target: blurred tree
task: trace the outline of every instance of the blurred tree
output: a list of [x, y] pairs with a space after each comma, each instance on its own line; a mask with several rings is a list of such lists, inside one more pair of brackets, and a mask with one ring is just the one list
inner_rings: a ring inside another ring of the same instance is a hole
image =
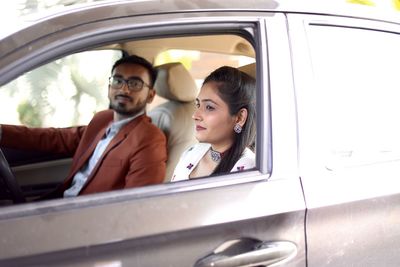
[[25, 101], [20, 103], [18, 107], [19, 119], [22, 124], [33, 127], [40, 127], [42, 123], [40, 116], [40, 114], [37, 114], [37, 109], [31, 105], [33, 104], [29, 101]]
[[[29, 87], [27, 91], [29, 95], [20, 105], [18, 111], [21, 123], [30, 126], [41, 127], [43, 122], [42, 118], [47, 114], [54, 112], [54, 107], [50, 105], [47, 97], [48, 92], [47, 91], [48, 86], [54, 81], [56, 81], [61, 70], [62, 66], [59, 61], [55, 61], [55, 62], [45, 65], [25, 74], [26, 80]], [[25, 90], [28, 88], [21, 88], [21, 90]]]
[[[20, 92], [27, 94], [25, 99], [19, 105], [18, 110], [20, 122], [26, 125], [38, 127], [43, 126], [43, 118], [53, 115], [57, 108], [66, 108], [64, 107], [56, 107], [48, 98], [49, 93], [48, 91], [50, 86], [53, 91], [56, 87], [61, 94], [66, 86], [64, 83], [65, 79], [60, 77], [69, 71], [69, 78], [76, 90], [71, 99], [74, 103], [75, 108], [71, 125], [79, 123], [79, 114], [78, 107], [83, 95], [86, 94], [94, 98], [98, 105], [105, 105], [104, 98], [99, 89], [103, 83], [97, 79], [88, 80], [80, 68], [79, 57], [70, 56], [50, 63], [42, 66], [24, 75], [24, 83], [9, 83], [10, 95]], [[35, 14], [54, 7], [63, 7], [81, 3], [93, 2], [102, 0], [19, 0], [18, 10], [20, 17], [27, 16], [31, 14]], [[106, 61], [103, 63], [109, 66], [110, 62]]]

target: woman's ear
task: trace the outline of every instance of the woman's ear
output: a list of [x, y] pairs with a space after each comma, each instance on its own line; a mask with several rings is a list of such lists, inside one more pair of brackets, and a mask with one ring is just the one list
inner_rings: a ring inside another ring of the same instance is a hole
[[245, 108], [241, 108], [243, 109], [240, 109], [237, 115], [236, 122], [234, 123], [241, 125], [239, 126], [243, 127], [247, 119], [248, 113], [247, 109]]

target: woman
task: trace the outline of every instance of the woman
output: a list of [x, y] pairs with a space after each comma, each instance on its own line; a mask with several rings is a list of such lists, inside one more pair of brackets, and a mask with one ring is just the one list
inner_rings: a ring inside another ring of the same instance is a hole
[[224, 66], [214, 71], [205, 79], [197, 99], [196, 100], [196, 110], [192, 116], [195, 121], [196, 129], [196, 139], [200, 142], [192, 146], [183, 153], [176, 167], [171, 181], [178, 181], [190, 179], [198, 177], [230, 172], [241, 171], [255, 167], [255, 156], [250, 147], [254, 144], [255, 136], [255, 96], [256, 90], [255, 79], [235, 68]]

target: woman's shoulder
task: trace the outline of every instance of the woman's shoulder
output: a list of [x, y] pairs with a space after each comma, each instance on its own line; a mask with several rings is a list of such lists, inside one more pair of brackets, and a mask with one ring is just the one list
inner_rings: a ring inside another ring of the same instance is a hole
[[206, 153], [209, 148], [210, 145], [206, 143], [196, 143], [187, 148], [182, 154], [179, 161], [176, 166], [171, 181], [176, 181], [185, 180], [189, 179], [189, 175], [190, 173], [197, 165], [202, 156]]
[[247, 170], [255, 168], [255, 153], [251, 150], [248, 148], [246, 148], [241, 157], [236, 163], [233, 168], [231, 172]]
[[185, 154], [197, 153], [201, 151], [205, 151], [209, 149], [210, 148], [210, 144], [206, 143], [195, 143], [186, 149], [184, 153]]

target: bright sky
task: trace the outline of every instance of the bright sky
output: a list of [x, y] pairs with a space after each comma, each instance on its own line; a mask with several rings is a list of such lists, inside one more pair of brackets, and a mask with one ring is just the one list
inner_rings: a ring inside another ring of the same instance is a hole
[[[18, 7], [19, 1], [17, 0], [14, 1], [2, 0], [1, 6], [2, 6], [0, 13], [0, 21], [1, 25], [3, 25], [0, 29], [0, 37], [1, 37], [14, 30], [21, 21], [18, 18], [17, 5]], [[7, 27], [3, 26], [7, 24]]]

